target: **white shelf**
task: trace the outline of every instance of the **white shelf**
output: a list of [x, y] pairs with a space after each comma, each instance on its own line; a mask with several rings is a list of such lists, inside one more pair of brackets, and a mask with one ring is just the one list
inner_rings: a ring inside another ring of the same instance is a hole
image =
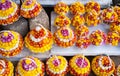
[[[60, 1], [62, 1], [68, 4], [69, 5], [74, 2], [79, 1], [84, 4], [88, 2], [89, 1], [91, 0], [37, 0], [43, 5], [54, 5]], [[107, 5], [113, 1], [111, 0], [93, 0], [101, 4], [102, 5]]]
[[[72, 56], [78, 54], [83, 54], [89, 56], [93, 56], [101, 54], [106, 54], [116, 56], [120, 55], [120, 46], [113, 46], [104, 44], [100, 46], [97, 46], [91, 45], [86, 49], [82, 49], [78, 48], [75, 46], [73, 46], [69, 48], [64, 48], [58, 47], [58, 46], [54, 44], [52, 49], [51, 50], [51, 54], [54, 55], [59, 55], [68, 56]], [[99, 24], [98, 26], [94, 27], [89, 27], [90, 33], [95, 30], [100, 29], [106, 33], [107, 33], [108, 29], [109, 29], [109, 25], [103, 24]], [[57, 15], [56, 13], [52, 12], [51, 13], [51, 29], [52, 33], [54, 33], [56, 29], [56, 27], [54, 25], [54, 20]], [[67, 15], [70, 19], [72, 16], [69, 12]]]
[[[60, 1], [62, 1], [69, 5], [73, 3], [74, 2], [79, 1], [84, 4], [88, 2], [89, 1], [91, 0], [38, 0], [36, 1], [40, 2], [41, 5], [48, 5], [52, 6], [59, 2]], [[95, 1], [99, 3], [101, 3], [99, 4], [103, 7], [106, 6], [104, 7], [108, 6], [110, 6], [108, 5], [112, 3], [112, 0], [93, 0]], [[15, 2], [19, 4], [20, 4], [20, 0], [12, 0]]]

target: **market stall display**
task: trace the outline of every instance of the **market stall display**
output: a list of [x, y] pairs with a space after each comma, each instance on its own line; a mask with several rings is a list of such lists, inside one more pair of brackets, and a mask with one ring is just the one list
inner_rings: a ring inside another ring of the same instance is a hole
[[22, 58], [18, 63], [18, 64], [16, 68], [15, 76], [44, 76], [45, 67], [43, 62], [38, 59], [38, 58], [30, 56], [29, 56]]
[[[10, 71], [9, 69], [5, 70], [9, 65], [6, 59], [18, 61], [20, 59], [17, 66], [16, 67], [15, 76], [47, 76], [45, 75], [54, 76], [89, 76], [87, 75], [94, 76], [90, 74], [94, 72], [94, 75], [103, 76], [107, 76], [115, 74], [115, 75], [119, 75], [119, 65], [116, 69], [115, 67], [116, 63], [115, 64], [109, 56], [110, 55], [111, 56], [116, 55], [114, 56], [120, 55], [119, 47], [120, 39], [120, 30], [119, 26], [120, 22], [119, 17], [119, 7], [117, 6], [110, 8], [103, 7], [106, 9], [101, 9], [102, 5], [107, 4], [105, 5], [110, 6], [109, 0], [101, 1], [98, 0], [94, 1], [80, 0], [82, 1], [64, 0], [60, 0], [62, 1], [56, 0], [42, 0], [42, 3], [45, 1], [45, 2], [50, 4], [54, 1], [55, 5], [53, 8], [55, 12], [51, 12], [51, 20], [50, 18], [51, 24], [51, 29], [49, 26], [49, 19], [45, 11], [44, 8], [42, 8], [40, 0], [24, 0], [19, 11], [19, 7], [15, 3], [10, 0], [1, 0], [0, 3], [1, 7], [0, 12], [4, 13], [0, 13], [2, 15], [7, 13], [6, 11], [10, 9], [14, 9], [11, 11], [18, 15], [15, 15], [15, 18], [9, 18], [12, 20], [7, 22], [3, 20], [3, 22], [0, 21], [1, 25], [7, 25], [11, 28], [13, 24], [15, 28], [15, 29], [5, 29], [5, 30], [0, 31], [0, 57], [3, 58], [7, 58], [5, 59], [1, 59], [0, 62], [0, 76], [13, 76], [13, 68], [14, 68], [12, 64], [10, 64]], [[22, 16], [18, 21], [19, 15], [19, 14], [24, 17], [25, 17], [26, 21], [26, 26], [28, 26], [29, 27], [22, 26], [24, 25], [22, 21], [21, 22]], [[25, 42], [25, 46], [21, 35], [16, 32], [18, 32], [17, 28], [18, 29], [20, 30], [20, 34], [22, 32], [22, 35], [26, 36], [24, 40]], [[87, 56], [96, 56], [93, 60], [91, 64], [90, 66], [90, 63], [91, 58], [85, 56]], [[47, 57], [46, 65], [41, 61], [43, 58], [46, 60]], [[23, 34], [29, 29], [30, 32], [26, 35], [27, 34]], [[62, 57], [64, 56], [74, 56], [69, 60], [69, 58], [70, 57]], [[8, 17], [12, 17], [11, 13]], [[16, 27], [21, 24], [21, 27]], [[2, 16], [0, 20], [4, 18]], [[46, 29], [50, 29], [52, 31], [50, 31]], [[21, 29], [24, 28], [23, 32]], [[68, 60], [70, 61], [68, 63], [67, 60]], [[48, 11], [47, 13], [50, 14]], [[80, 54], [82, 55], [77, 55]], [[100, 55], [102, 56], [97, 56]], [[6, 64], [4, 63], [7, 62]], [[1, 26], [0, 29], [1, 30]]]
[[18, 54], [22, 51], [24, 43], [23, 40], [22, 36], [18, 33], [14, 31], [4, 30], [6, 31], [0, 31], [0, 53], [2, 56], [11, 57], [9, 56], [14, 56]]

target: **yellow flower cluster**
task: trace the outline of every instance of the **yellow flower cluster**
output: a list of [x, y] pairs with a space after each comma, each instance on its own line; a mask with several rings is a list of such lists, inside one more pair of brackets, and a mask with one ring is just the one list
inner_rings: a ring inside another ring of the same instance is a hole
[[94, 10], [90, 10], [92, 11], [87, 12], [85, 16], [85, 19], [88, 26], [96, 26], [100, 23], [99, 14], [96, 14], [98, 13]]
[[120, 19], [117, 20], [117, 21], [110, 24], [110, 31], [115, 32], [117, 32], [120, 36]]
[[56, 17], [54, 21], [54, 25], [58, 27], [69, 26], [70, 26], [71, 22], [69, 18], [67, 16], [63, 15], [60, 15]]
[[[23, 67], [21, 66], [23, 66], [22, 62], [24, 61], [21, 59], [18, 64], [17, 67], [16, 72], [19, 73], [15, 75], [18, 76], [22, 76], [20, 75], [25, 76], [35, 76], [39, 75], [40, 76], [44, 76], [44, 69], [43, 71], [44, 64], [38, 59], [34, 57], [28, 56], [30, 57], [26, 57], [24, 58], [29, 58], [35, 61], [37, 67], [32, 70], [27, 71], [23, 69]], [[26, 62], [29, 61], [30, 60], [26, 60]], [[30, 62], [28, 62], [28, 63], [29, 63]]]
[[[52, 48], [53, 40], [52, 39], [46, 39], [45, 42], [47, 40], [48, 43], [48, 41], [50, 42], [42, 47], [35, 47], [30, 44], [30, 42], [29, 38], [25, 38], [25, 44], [26, 42], [25, 46], [30, 49], [30, 51], [34, 52], [35, 53], [44, 53], [48, 51]], [[39, 45], [38, 44], [38, 46], [39, 46]]]
[[[101, 68], [98, 62], [99, 62], [99, 60], [101, 56], [96, 56], [92, 61], [92, 69], [94, 73], [98, 76], [108, 76], [112, 74], [113, 74], [113, 73], [115, 69], [115, 65], [113, 61], [111, 60], [112, 61], [112, 65], [110, 65], [108, 66], [113, 66], [111, 68], [106, 70]], [[104, 56], [102, 62], [103, 65], [108, 63], [109, 64], [108, 57]], [[107, 60], [106, 61], [106, 59], [107, 59]]]
[[[61, 73], [62, 70], [63, 72], [66, 71], [68, 64], [67, 64], [67, 60], [63, 57], [62, 56], [56, 56], [56, 57], [54, 56], [48, 59], [48, 61], [47, 61], [48, 70], [49, 70], [54, 73], [53, 74], [57, 72], [57, 73]], [[60, 64], [58, 66], [55, 66], [53, 63], [53, 61], [57, 59], [60, 60]], [[52, 71], [51, 71], [52, 70]]]
[[120, 7], [118, 6], [116, 6], [113, 8], [115, 12], [116, 12], [119, 18], [120, 18]]
[[74, 16], [71, 21], [72, 25], [75, 26], [79, 26], [84, 24], [85, 22], [85, 20], [83, 16], [81, 15], [74, 15]]
[[69, 9], [68, 5], [63, 2], [58, 2], [54, 7], [54, 11], [58, 14], [66, 14], [69, 10]]
[[[4, 44], [1, 40], [0, 43], [0, 48], [3, 48], [5, 50], [9, 50], [14, 47], [16, 47], [14, 46], [18, 43], [19, 39], [19, 34], [17, 32], [11, 31], [10, 31], [14, 37], [10, 42], [4, 42]], [[9, 32], [3, 32], [4, 34]], [[6, 46], [7, 46], [7, 47], [6, 48]]]
[[[28, 49], [31, 49], [29, 50], [35, 53], [45, 53], [45, 52], [50, 50], [52, 47], [53, 41], [53, 37], [51, 32], [46, 29], [46, 31], [42, 29], [43, 30], [35, 31], [35, 29], [34, 29], [30, 31], [25, 38], [25, 44]], [[39, 38], [40, 40], [43, 36], [44, 38], [43, 39], [37, 42], [35, 42], [35, 41], [31, 39], [30, 35], [31, 35], [36, 39], [38, 39]], [[45, 35], [46, 37], [44, 37]], [[36, 28], [37, 28], [37, 27], [36, 26]], [[47, 33], [48, 33], [48, 34], [47, 35]], [[36, 37], [37, 37], [37, 38], [36, 38]]]
[[[76, 59], [79, 58], [83, 58], [83, 56], [81, 55], [77, 55], [75, 56], [70, 60], [69, 64], [71, 69], [70, 68], [70, 72], [74, 75], [76, 73], [78, 75], [82, 75], [86, 74], [89, 75], [90, 71], [90, 64], [89, 60], [85, 57], [84, 58], [88, 65], [87, 66], [83, 68], [78, 66], [76, 63]], [[83, 63], [83, 65], [84, 65], [84, 64]]]
[[102, 12], [102, 16], [101, 16], [104, 22], [105, 22], [109, 23], [114, 22], [118, 20], [118, 16], [116, 12], [112, 9], [110, 8], [106, 8], [108, 9], [104, 9]]
[[92, 34], [91, 32], [90, 39], [91, 43], [94, 45], [98, 46], [105, 42], [106, 42], [106, 36], [104, 32], [100, 30], [98, 30], [94, 31]]
[[113, 32], [109, 32], [107, 36], [107, 44], [110, 44], [114, 46], [117, 46], [119, 42], [120, 37], [117, 33]]
[[18, 7], [17, 6], [13, 1], [11, 5], [13, 5], [8, 9], [4, 10], [0, 10], [0, 17], [7, 17], [13, 13], [17, 11], [14, 10]]
[[80, 14], [78, 15], [83, 14], [85, 13], [85, 8], [83, 4], [79, 2], [77, 2], [73, 3], [70, 7], [70, 12], [75, 15], [76, 14]]
[[94, 1], [92, 1], [88, 2], [85, 6], [86, 13], [87, 12], [88, 12], [92, 10], [95, 10], [98, 14], [100, 12], [100, 8], [101, 8], [99, 3], [98, 3]]
[[76, 27], [75, 32], [78, 37], [83, 37], [88, 35], [89, 33], [89, 28], [88, 27], [84, 25], [79, 25], [81, 26]]
[[86, 49], [90, 44], [91, 43], [89, 38], [87, 37], [80, 37], [82, 38], [78, 38], [76, 42], [76, 46], [82, 49]]
[[[1, 76], [14, 76], [14, 67], [12, 63], [12, 62], [9, 61], [4, 59], [0, 59], [1, 60], [5, 62], [5, 66], [7, 66], [3, 69], [5, 69], [3, 73], [1, 74], [0, 75]], [[0, 68], [0, 70], [4, 70], [2, 69]], [[1, 64], [0, 63], [0, 65], [1, 65]]]
[[21, 7], [26, 9], [30, 9], [31, 8], [36, 4], [36, 0], [31, 0], [33, 2], [31, 4], [27, 5], [26, 6], [27, 1], [30, 1], [28, 0], [25, 0], [22, 5]]

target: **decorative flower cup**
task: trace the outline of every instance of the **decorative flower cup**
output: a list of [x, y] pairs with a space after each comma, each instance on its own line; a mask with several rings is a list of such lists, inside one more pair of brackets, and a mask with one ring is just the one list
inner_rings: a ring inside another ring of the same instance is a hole
[[41, 24], [40, 26], [38, 26], [34, 29], [29, 32], [25, 38], [25, 44], [27, 48], [31, 51], [35, 53], [44, 53], [48, 51], [52, 48], [53, 40], [53, 36], [51, 32], [43, 27]]
[[14, 67], [11, 61], [9, 61], [5, 59], [0, 59], [0, 76], [14, 76]]
[[89, 33], [89, 28], [88, 27], [84, 25], [79, 25], [81, 26], [77, 26], [75, 30], [76, 35], [79, 37], [86, 37]]
[[14, 56], [18, 54], [22, 51], [24, 42], [23, 43], [23, 38], [22, 37], [19, 33], [12, 31], [0, 31], [0, 54], [7, 57]]
[[117, 46], [119, 42], [120, 38], [120, 35], [119, 37], [118, 33], [114, 32], [109, 32], [107, 35], [107, 44], [109, 44], [113, 46]]
[[99, 16], [99, 14], [94, 10], [90, 10], [92, 11], [87, 12], [85, 15], [86, 24], [89, 26], [96, 26], [101, 22]]
[[25, 17], [26, 18], [32, 18], [38, 16], [42, 9], [42, 6], [35, 0], [25, 0], [22, 5], [21, 7], [21, 11], [20, 12], [21, 16]]
[[62, 13], [62, 15], [66, 14], [69, 10], [69, 8], [67, 4], [63, 2], [59, 2], [54, 6], [54, 10], [56, 13], [61, 15]]
[[118, 20], [118, 16], [116, 12], [112, 9], [110, 8], [106, 8], [108, 9], [104, 9], [102, 12], [102, 16], [101, 16], [103, 21], [106, 23], [109, 23], [114, 22]]
[[74, 16], [71, 20], [72, 25], [76, 27], [82, 25], [84, 25], [85, 21], [84, 16], [82, 15], [74, 15]]
[[91, 43], [89, 38], [87, 37], [79, 37], [76, 42], [76, 45], [78, 48], [85, 49], [89, 47]]
[[116, 6], [113, 8], [116, 13], [117, 13], [118, 17], [120, 17], [120, 7], [118, 6]]
[[106, 39], [106, 35], [103, 31], [99, 30], [95, 30], [97, 31], [93, 31], [90, 36], [90, 40], [92, 44], [98, 46], [104, 44], [102, 43], [106, 43], [107, 37]]
[[97, 56], [92, 60], [92, 64], [90, 65], [92, 65], [92, 69], [94, 73], [98, 76], [108, 76], [112, 74], [113, 74], [113, 73], [115, 69], [115, 65], [113, 61], [112, 62], [112, 58], [111, 60], [108, 56]]
[[72, 29], [71, 29], [68, 27], [64, 27], [60, 28], [55, 32], [53, 36], [54, 36], [54, 41], [58, 46], [66, 48], [69, 47], [73, 46], [73, 45], [76, 41], [76, 36]]
[[70, 5], [70, 12], [75, 15], [78, 14], [78, 15], [86, 13], [85, 12], [85, 8], [83, 4], [79, 2], [76, 2]]
[[45, 71], [44, 63], [42, 62], [37, 58], [31, 56], [27, 56], [29, 57], [22, 58], [19, 62], [16, 69], [15, 76], [44, 76], [44, 69]]
[[111, 32], [115, 32], [119, 34], [120, 36], [120, 19], [117, 20], [117, 21], [110, 24], [110, 30]]
[[49, 58], [46, 63], [46, 71], [49, 76], [65, 76], [67, 74], [68, 70], [68, 63], [66, 59], [64, 57], [60, 56], [53, 56]]
[[18, 20], [19, 16], [19, 8], [16, 3], [15, 3], [10, 0], [1, 0], [0, 3], [0, 25], [4, 25], [11, 24], [16, 21]]
[[99, 3], [92, 1], [91, 1], [87, 3], [86, 4], [85, 6], [86, 12], [92, 11], [90, 10], [95, 10], [99, 15], [100, 11], [100, 7], [101, 8]]
[[90, 64], [89, 60], [85, 57], [81, 55], [77, 55], [73, 57], [72, 57], [69, 62], [70, 72], [73, 76], [88, 76], [90, 73]]
[[54, 25], [58, 28], [65, 26], [68, 26], [66, 27], [70, 26], [71, 22], [69, 18], [67, 16], [63, 15], [59, 15], [55, 18], [54, 23]]

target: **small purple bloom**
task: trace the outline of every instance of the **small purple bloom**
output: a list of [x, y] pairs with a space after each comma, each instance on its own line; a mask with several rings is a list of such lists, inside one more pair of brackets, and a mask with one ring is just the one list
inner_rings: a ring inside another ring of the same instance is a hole
[[8, 33], [8, 36], [4, 36], [3, 32], [0, 36], [0, 41], [5, 42], [9, 42], [15, 37], [10, 33]]
[[37, 66], [32, 60], [30, 64], [26, 64], [25, 60], [23, 60], [22, 65], [23, 69], [27, 71], [29, 71], [35, 69]]
[[83, 61], [83, 58], [78, 58], [76, 61], [77, 66], [82, 67], [83, 68], [87, 66], [88, 64], [85, 60], [85, 58]]
[[54, 65], [57, 66], [60, 64], [60, 61], [55, 59], [53, 62]]
[[32, 2], [32, 0], [28, 0], [27, 2], [26, 0], [26, 5], [30, 5]]
[[61, 33], [64, 35], [62, 36], [68, 36], [69, 34], [68, 30], [66, 29], [62, 30], [61, 29]]
[[11, 7], [11, 2], [7, 0], [5, 1], [7, 2], [1, 3], [0, 4], [0, 10], [5, 10]]

